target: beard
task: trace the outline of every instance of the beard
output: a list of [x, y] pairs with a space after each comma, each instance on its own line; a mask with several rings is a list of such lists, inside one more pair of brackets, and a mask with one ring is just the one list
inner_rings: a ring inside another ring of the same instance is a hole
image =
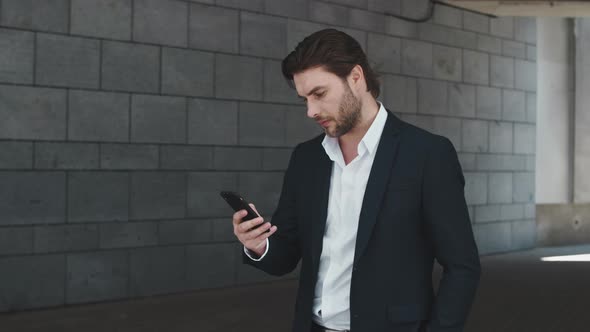
[[360, 100], [354, 96], [348, 84], [343, 84], [345, 89], [344, 94], [338, 108], [338, 113], [337, 118], [333, 119], [335, 126], [333, 129], [329, 128], [325, 128], [325, 133], [331, 137], [339, 137], [347, 133], [357, 125], [360, 121], [362, 104]]

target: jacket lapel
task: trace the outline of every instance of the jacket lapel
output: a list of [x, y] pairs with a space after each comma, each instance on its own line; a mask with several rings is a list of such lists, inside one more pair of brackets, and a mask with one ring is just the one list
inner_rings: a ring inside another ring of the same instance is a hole
[[312, 234], [312, 255], [314, 266], [317, 268], [322, 250], [327, 216], [331, 178], [333, 165], [333, 161], [329, 158], [320, 143], [317, 154], [314, 158], [318, 158], [319, 162], [315, 171], [313, 180], [316, 185], [315, 190], [309, 193], [311, 196], [311, 211], [310, 216], [312, 216], [311, 224]]
[[377, 219], [389, 180], [397, 151], [399, 142], [399, 134], [401, 127], [401, 122], [395, 115], [388, 111], [388, 115], [375, 156], [365, 191], [360, 216], [356, 242], [354, 263], [356, 264], [366, 248], [374, 225]]

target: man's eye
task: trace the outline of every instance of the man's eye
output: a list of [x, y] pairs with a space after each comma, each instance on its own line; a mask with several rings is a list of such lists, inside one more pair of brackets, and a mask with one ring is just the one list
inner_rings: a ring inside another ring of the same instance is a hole
[[324, 96], [325, 94], [325, 92], [320, 93], [316, 94], [316, 98], [320, 98]]

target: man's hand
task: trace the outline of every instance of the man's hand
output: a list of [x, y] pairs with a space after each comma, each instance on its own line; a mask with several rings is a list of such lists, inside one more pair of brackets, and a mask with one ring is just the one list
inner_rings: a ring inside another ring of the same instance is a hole
[[[263, 255], [266, 250], [266, 239], [270, 236], [277, 230], [277, 226], [273, 226], [268, 222], [265, 223], [263, 218], [259, 217], [246, 221], [242, 222], [242, 220], [248, 213], [244, 210], [240, 210], [233, 215], [233, 219], [234, 233], [238, 239], [245, 247], [247, 249], [258, 255], [259, 257]], [[252, 203], [250, 206], [260, 215]], [[270, 229], [267, 233], [266, 231]]]

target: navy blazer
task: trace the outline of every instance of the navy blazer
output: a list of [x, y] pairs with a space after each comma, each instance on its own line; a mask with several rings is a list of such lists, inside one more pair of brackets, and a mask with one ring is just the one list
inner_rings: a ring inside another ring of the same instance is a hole
[[[477, 289], [480, 275], [480, 264], [464, 194], [464, 176], [453, 145], [448, 139], [428, 132], [403, 121], [389, 111], [367, 184], [359, 220], [350, 292], [351, 331], [359, 332], [462, 331]], [[299, 284], [292, 332], [310, 332], [312, 307], [326, 222], [332, 165], [321, 144], [324, 134], [315, 138], [300, 144], [294, 149], [285, 175], [280, 200], [271, 221], [279, 228], [269, 239], [270, 246], [267, 255], [260, 261], [253, 261], [243, 254], [243, 262], [273, 275], [279, 276], [293, 271], [301, 259]], [[436, 295], [432, 283], [432, 275], [434, 259], [443, 266], [444, 271]]]

